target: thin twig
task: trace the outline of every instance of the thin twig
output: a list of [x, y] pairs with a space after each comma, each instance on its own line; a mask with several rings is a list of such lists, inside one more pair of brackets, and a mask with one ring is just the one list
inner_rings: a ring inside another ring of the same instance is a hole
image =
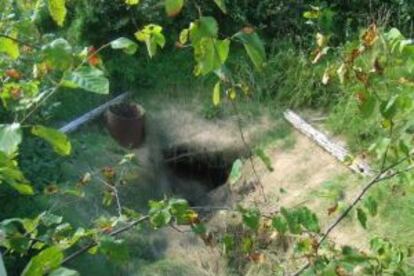
[[[149, 216], [145, 216], [133, 222], [110, 233], [109, 236], [113, 237], [118, 235], [131, 229], [140, 223], [141, 223], [149, 219]], [[73, 253], [67, 257], [62, 261], [61, 265], [63, 265], [81, 255], [98, 244], [96, 241], [94, 241], [90, 243], [90, 244], [83, 247], [77, 251]]]
[[[347, 216], [354, 208], [360, 201], [369, 190], [376, 184], [392, 178], [403, 172], [409, 171], [414, 168], [414, 166], [410, 166], [402, 170], [396, 171], [396, 172], [392, 172], [392, 170], [403, 162], [407, 161], [411, 157], [406, 157], [401, 159], [393, 164], [383, 169], [370, 181], [365, 186], [362, 190], [356, 197], [344, 212], [329, 226], [320, 239], [318, 243], [317, 248], [319, 248], [323, 242], [327, 239], [330, 234]], [[310, 263], [309, 262], [306, 264], [296, 272], [292, 275], [296, 276], [301, 275], [306, 269], [310, 267]]]
[[21, 40], [5, 34], [1, 34], [0, 32], [0, 37], [6, 38], [15, 42], [19, 44], [23, 45], [36, 49], [40, 49], [42, 48], [38, 46], [30, 43], [26, 41]]
[[237, 122], [240, 135], [242, 141], [244, 146], [248, 152], [248, 158], [250, 162], [253, 172], [257, 180], [257, 183], [260, 189], [265, 202], [267, 202], [267, 198], [265, 193], [263, 184], [256, 169], [253, 158], [253, 153], [245, 138], [244, 132], [243, 130], [242, 121], [236, 103], [232, 100], [232, 105], [237, 117]]
[[117, 188], [115, 186], [108, 183], [102, 179], [103, 178], [98, 177], [98, 180], [102, 183], [107, 187], [112, 190], [112, 191], [114, 194], [116, 200], [118, 212], [119, 217], [123, 216], [122, 215], [122, 207], [120, 202], [119, 195]]

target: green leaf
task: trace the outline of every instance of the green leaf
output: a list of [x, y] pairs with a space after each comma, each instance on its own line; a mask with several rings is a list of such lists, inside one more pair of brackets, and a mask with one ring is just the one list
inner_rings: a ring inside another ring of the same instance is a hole
[[365, 212], [360, 208], [357, 208], [357, 217], [359, 221], [365, 230], [367, 227], [367, 216]]
[[220, 96], [221, 84], [219, 80], [215, 85], [213, 91], [213, 102], [214, 106], [218, 106], [220, 103], [221, 94]]
[[293, 211], [291, 212], [290, 212], [285, 208], [282, 207], [281, 209], [281, 213], [286, 220], [288, 225], [289, 231], [293, 234], [299, 234], [302, 232], [301, 225], [299, 219], [299, 215], [298, 213]]
[[224, 0], [214, 0], [214, 1], [216, 4], [225, 15], [227, 12], [226, 6], [224, 2]]
[[242, 210], [242, 216], [244, 224], [253, 230], [257, 230], [259, 228], [260, 222], [260, 211], [256, 209], [251, 209], [247, 210]]
[[364, 205], [367, 209], [368, 210], [370, 215], [372, 216], [376, 216], [378, 212], [378, 205], [376, 200], [371, 196], [364, 201]]
[[216, 39], [206, 37], [201, 39], [198, 44], [194, 45], [194, 50], [195, 58], [197, 62], [196, 71], [197, 76], [200, 74], [205, 75], [211, 72], [220, 68], [224, 64], [228, 57], [230, 44], [230, 40], [226, 39], [221, 41]]
[[49, 11], [53, 19], [56, 23], [59, 26], [63, 26], [67, 12], [66, 5], [65, 7], [66, 1], [67, 0], [48, 0], [48, 5]]
[[0, 124], [0, 151], [4, 152], [5, 154], [10, 155], [14, 154], [18, 149], [18, 147], [22, 140], [22, 133], [20, 125], [21, 124], [15, 123], [11, 124]]
[[233, 163], [232, 168], [229, 177], [229, 182], [232, 186], [233, 185], [241, 178], [242, 174], [241, 169], [242, 171], [243, 164], [241, 160], [239, 159], [238, 159]]
[[202, 17], [200, 18], [190, 25], [190, 38], [192, 43], [194, 47], [200, 42], [202, 38], [217, 38], [218, 34], [218, 24], [216, 20], [212, 17]]
[[225, 254], [229, 254], [234, 248], [235, 246], [235, 242], [234, 237], [228, 234], [226, 234], [223, 238], [224, 250]]
[[279, 216], [277, 216], [272, 219], [272, 226], [281, 234], [285, 234], [287, 232], [288, 228], [287, 222], [286, 221], [283, 217]]
[[138, 45], [133, 41], [129, 39], [124, 37], [121, 37], [109, 43], [113, 49], [122, 49], [126, 54], [131, 55], [135, 54], [136, 50], [137, 52]]
[[265, 153], [263, 149], [259, 148], [255, 150], [256, 155], [260, 158], [261, 161], [265, 164], [267, 169], [272, 172], [274, 169], [272, 165], [272, 162], [268, 155]]
[[103, 254], [107, 256], [111, 259], [117, 262], [122, 262], [127, 261], [129, 256], [128, 249], [128, 248], [123, 240], [118, 240], [111, 236], [105, 235], [99, 240], [98, 247], [98, 252]]
[[307, 208], [306, 207], [302, 207], [302, 208], [297, 209], [297, 211], [299, 215], [299, 221], [302, 225], [303, 227], [312, 232], [318, 233], [320, 232], [320, 228], [318, 219], [316, 215]]
[[163, 30], [161, 26], [153, 24], [150, 24], [145, 26], [142, 30], [137, 31], [134, 35], [138, 41], [145, 42], [149, 56], [152, 58], [156, 53], [158, 47], [163, 48], [165, 45], [165, 38], [163, 34], [162, 35], [162, 30]]
[[29, 184], [15, 183], [10, 183], [11, 186], [17, 191], [21, 194], [26, 195], [33, 195], [34, 193], [33, 187]]
[[57, 38], [59, 39], [54, 40], [42, 48], [43, 54], [46, 61], [51, 67], [60, 70], [66, 70], [72, 65], [73, 61], [72, 48], [68, 41], [62, 38]]
[[105, 77], [103, 72], [96, 68], [88, 66], [84, 66], [79, 69], [75, 71], [67, 73], [63, 81], [62, 85], [66, 87], [73, 88], [80, 88], [85, 90], [91, 92], [99, 94], [109, 94], [109, 80]]
[[153, 226], [157, 228], [158, 228], [162, 227], [166, 225], [170, 222], [172, 218], [171, 214], [168, 209], [164, 209], [150, 215], [150, 221]]
[[56, 246], [52, 246], [40, 252], [39, 254], [32, 258], [23, 271], [22, 276], [40, 276], [46, 274], [51, 271], [58, 268], [62, 261], [64, 256], [60, 249]]
[[172, 214], [177, 216], [182, 215], [189, 209], [189, 205], [187, 201], [184, 199], [172, 199], [169, 201], [169, 205], [171, 209], [171, 212]]
[[165, 6], [166, 12], [168, 16], [173, 17], [179, 14], [182, 9], [184, 4], [184, 0], [165, 0]]
[[199, 224], [193, 225], [191, 226], [193, 233], [198, 234], [196, 235], [201, 235], [206, 233], [207, 231], [206, 226], [204, 224], [200, 223]]
[[11, 57], [13, 59], [17, 59], [20, 55], [19, 46], [17, 42], [11, 39], [3, 37], [0, 37], [0, 53], [4, 53]]
[[140, 2], [140, 0], [125, 0], [125, 4], [132, 6], [133, 5], [138, 5]]
[[391, 120], [396, 114], [398, 110], [397, 107], [397, 103], [398, 95], [396, 95], [392, 97], [391, 98], [389, 101], [385, 101], [381, 103], [380, 108], [382, 116], [386, 119]]
[[63, 217], [55, 215], [49, 212], [43, 212], [43, 213], [39, 215], [39, 218], [42, 223], [43, 224], [48, 227], [62, 223]]
[[51, 272], [48, 276], [79, 276], [80, 274], [80, 273], [74, 270], [63, 267], [61, 267]]
[[343, 256], [343, 261], [353, 264], [359, 264], [365, 262], [369, 260], [369, 257], [360, 253], [354, 249], [348, 246], [344, 246], [342, 249], [342, 253], [344, 257]]
[[37, 125], [32, 128], [32, 134], [44, 139], [46, 141], [50, 144], [51, 144], [55, 152], [63, 156], [65, 156], [70, 155], [71, 151], [71, 144], [67, 136], [63, 133], [55, 129], [45, 127], [40, 125]]
[[359, 108], [363, 117], [371, 117], [375, 110], [377, 103], [377, 101], [375, 97], [370, 95], [359, 105]]
[[180, 33], [179, 38], [179, 42], [182, 44], [186, 44], [188, 42], [189, 34], [189, 29], [183, 29]]
[[262, 41], [256, 32], [251, 32], [241, 31], [234, 36], [239, 39], [243, 44], [246, 51], [251, 60], [257, 69], [262, 69], [266, 59], [266, 54], [264, 45]]

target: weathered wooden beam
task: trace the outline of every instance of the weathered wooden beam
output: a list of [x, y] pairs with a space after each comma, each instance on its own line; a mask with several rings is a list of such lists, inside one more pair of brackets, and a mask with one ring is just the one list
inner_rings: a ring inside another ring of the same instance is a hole
[[74, 131], [84, 124], [94, 119], [100, 115], [110, 106], [114, 104], [119, 103], [123, 101], [128, 97], [128, 93], [124, 93], [120, 95], [102, 105], [83, 115], [76, 119], [59, 129], [61, 132], [65, 133], [69, 133]]
[[3, 260], [1, 250], [0, 252], [0, 276], [7, 276], [7, 274]]
[[[288, 110], [283, 113], [285, 118], [289, 123], [303, 134], [315, 142], [325, 150], [332, 155], [341, 162], [345, 164], [349, 161], [351, 155], [348, 150], [344, 147], [330, 140], [328, 136], [315, 128], [304, 120], [297, 114], [290, 110]], [[347, 166], [353, 171], [366, 176], [373, 176], [372, 170], [368, 164], [361, 160], [355, 159], [348, 163], [351, 163]]]

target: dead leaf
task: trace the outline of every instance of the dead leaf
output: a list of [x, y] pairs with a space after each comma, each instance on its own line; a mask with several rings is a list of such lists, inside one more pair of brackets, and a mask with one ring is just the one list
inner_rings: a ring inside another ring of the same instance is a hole
[[338, 208], [338, 202], [336, 202], [335, 205], [329, 208], [328, 208], [327, 212], [328, 210], [328, 216], [329, 216], [336, 212]]
[[376, 24], [371, 24], [365, 32], [362, 37], [362, 42], [365, 47], [372, 47], [378, 39], [378, 32]]

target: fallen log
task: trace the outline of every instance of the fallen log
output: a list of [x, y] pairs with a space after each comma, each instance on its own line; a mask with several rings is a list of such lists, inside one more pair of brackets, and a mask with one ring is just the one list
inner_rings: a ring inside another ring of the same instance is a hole
[[284, 117], [293, 127], [312, 140], [329, 153], [344, 164], [345, 164], [353, 171], [360, 174], [367, 176], [373, 176], [372, 170], [368, 164], [362, 160], [352, 158], [352, 156], [346, 148], [330, 140], [328, 136], [315, 128], [304, 120], [299, 115], [288, 109], [284, 113]]
[[72, 132], [76, 130], [81, 126], [90, 121], [101, 115], [108, 107], [114, 104], [119, 103], [123, 101], [128, 97], [128, 93], [127, 92], [120, 95], [100, 106], [74, 120], [61, 128], [58, 130], [64, 133], [68, 133]]

